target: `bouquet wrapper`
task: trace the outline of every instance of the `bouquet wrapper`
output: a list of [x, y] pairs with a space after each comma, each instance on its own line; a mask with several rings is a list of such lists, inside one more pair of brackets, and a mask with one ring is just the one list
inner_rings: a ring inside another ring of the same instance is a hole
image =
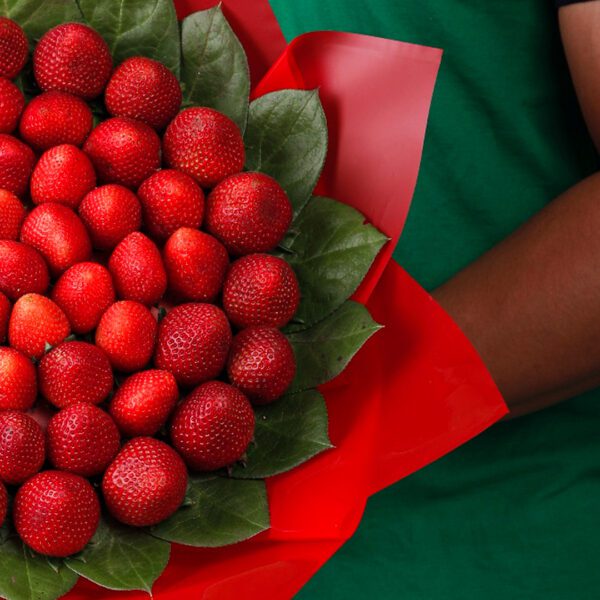
[[[254, 88], [254, 97], [282, 88], [318, 89], [328, 120], [330, 142], [327, 162], [316, 192], [354, 206], [390, 238], [354, 298], [366, 305], [383, 329], [371, 338], [340, 377], [322, 388], [330, 414], [330, 436], [335, 448], [286, 474], [267, 480], [272, 529], [246, 542], [219, 549], [197, 549], [174, 546], [170, 565], [154, 587], [155, 599], [239, 600], [261, 598], [275, 600], [291, 598], [356, 530], [369, 496], [455, 449], [501, 418], [508, 411], [484, 365], [464, 335], [435, 301], [390, 258], [403, 227], [415, 187], [431, 98], [441, 57], [441, 50], [371, 37], [335, 32], [314, 32], [298, 37], [287, 48], [267, 1], [228, 0], [222, 7], [245, 47], [253, 74], [264, 75]], [[81, 600], [117, 596], [82, 580], [68, 597]], [[183, 0], [176, 5], [181, 16], [215, 5], [204, 0]], [[131, 599], [146, 595], [128, 592]]]

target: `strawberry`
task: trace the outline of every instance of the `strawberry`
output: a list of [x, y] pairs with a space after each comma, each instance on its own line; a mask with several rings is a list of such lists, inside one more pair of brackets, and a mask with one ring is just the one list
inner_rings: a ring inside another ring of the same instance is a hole
[[0, 347], [0, 410], [20, 410], [25, 411], [31, 408], [35, 402], [37, 394], [37, 377], [34, 365], [25, 355], [12, 348]]
[[25, 244], [16, 241], [0, 240], [0, 291], [13, 301], [25, 294], [32, 293], [44, 294], [48, 287], [50, 279], [47, 266], [41, 255], [33, 248]]
[[213, 305], [198, 303], [189, 303], [178, 306], [168, 313], [159, 326], [157, 347], [155, 355], [155, 364], [158, 368], [171, 371], [179, 384], [187, 386], [195, 385], [218, 376], [224, 367], [231, 342], [231, 330], [227, 319], [221, 309]]
[[28, 57], [28, 40], [22, 28], [14, 21], [5, 17], [0, 17], [0, 76], [10, 79], [14, 79], [24, 66]]
[[11, 309], [11, 304], [7, 297], [0, 291], [0, 344], [4, 344], [6, 342], [6, 338], [8, 330], [8, 325]]
[[252, 253], [267, 252], [275, 248], [289, 228], [292, 218], [292, 206], [283, 188], [272, 178], [261, 173], [247, 172], [231, 176], [219, 183], [212, 191], [207, 200], [206, 229], [223, 243], [229, 252], [234, 255], [244, 255]]
[[8, 79], [0, 77], [0, 133], [12, 133], [16, 128], [25, 104], [24, 96], [18, 87]]
[[137, 192], [142, 205], [145, 225], [151, 236], [163, 241], [181, 227], [199, 228], [202, 222], [204, 210], [204, 193], [191, 177], [181, 172], [169, 169], [165, 169], [157, 172], [144, 181]]
[[140, 229], [142, 222], [142, 210], [139, 200], [131, 190], [116, 184], [109, 184], [94, 189], [85, 196], [79, 207], [79, 215], [89, 231], [94, 247], [100, 250], [112, 250], [129, 234]]
[[186, 463], [191, 469], [199, 471], [212, 471], [228, 466], [242, 458], [254, 434], [255, 418], [250, 402], [243, 393], [234, 387], [219, 381], [210, 381], [198, 387], [178, 406], [171, 423], [170, 433], [173, 446], [183, 457]]
[[99, 348], [90, 343], [78, 341], [63, 342], [43, 356], [38, 367], [39, 386], [41, 394], [54, 406], [61, 409], [80, 403], [99, 404], [107, 398], [113, 387], [113, 375], [110, 363], [105, 353]]
[[165, 443], [149, 437], [139, 437], [130, 441], [124, 446], [106, 472], [102, 482], [102, 490], [108, 510], [116, 519], [126, 524], [139, 527], [155, 525], [171, 516], [181, 505], [185, 497], [188, 479], [185, 464], [177, 453]]
[[27, 190], [30, 178], [35, 162], [35, 156], [32, 150], [26, 144], [7, 134], [0, 134], [0, 188], [7, 190], [18, 196], [23, 196]]
[[167, 277], [160, 252], [154, 243], [140, 232], [135, 232], [128, 235], [114, 250], [109, 260], [108, 266], [113, 277], [117, 294], [122, 299], [133, 300], [148, 305], [156, 304], [166, 291], [167, 283]]
[[170, 291], [184, 300], [213, 302], [221, 290], [226, 272], [229, 265], [229, 259], [226, 249], [218, 240], [211, 236], [195, 229], [181, 228], [172, 235], [165, 245], [163, 253], [164, 261], [167, 273]]
[[45, 402], [37, 402], [32, 409], [31, 409], [26, 413], [35, 420], [40, 426], [45, 433], [47, 426], [49, 421], [56, 412], [52, 406]]
[[110, 405], [110, 413], [122, 433], [129, 437], [155, 435], [166, 422], [178, 399], [179, 395], [177, 384], [173, 375], [167, 371], [153, 369], [136, 373], [124, 381], [115, 394]]
[[70, 472], [85, 477], [92, 477], [103, 473], [119, 451], [120, 445], [120, 435], [117, 427], [110, 416], [104, 411], [97, 407], [87, 403], [77, 403], [61, 410], [53, 416], [48, 425], [47, 432], [47, 454], [49, 462], [57, 469]]
[[118, 183], [130, 188], [136, 188], [146, 179], [160, 167], [160, 139], [154, 130], [144, 123], [132, 119], [116, 117], [102, 122], [90, 134], [84, 145], [84, 150], [89, 156], [101, 181], [107, 183]]
[[95, 344], [105, 351], [113, 368], [125, 372], [131, 372], [139, 370], [148, 364], [153, 354], [157, 332], [157, 321], [148, 308], [139, 303], [131, 301], [119, 301], [112, 305], [103, 315], [96, 331]]
[[41, 469], [45, 459], [45, 441], [44, 434], [41, 428], [32, 417], [25, 413], [16, 411], [0, 412], [0, 480], [9, 485], [18, 485], [24, 482]]
[[92, 99], [100, 95], [104, 89], [112, 71], [112, 58], [107, 44], [96, 31], [85, 25], [77, 23], [66, 23], [50, 29], [39, 41], [33, 54], [33, 68], [36, 81], [43, 91], [53, 90], [67, 92], [88, 100]]
[[96, 181], [95, 171], [88, 157], [78, 147], [68, 144], [64, 144], [47, 150], [40, 158], [33, 171], [30, 184], [30, 189], [32, 200], [37, 205], [47, 202], [54, 202], [76, 209], [85, 195], [95, 187]]
[[13, 307], [9, 322], [8, 336], [9, 344], [29, 357], [39, 359], [43, 356], [47, 344], [54, 346], [62, 342], [70, 333], [70, 328], [67, 318], [60, 308], [49, 298], [36, 294], [26, 294], [17, 300]]
[[35, 551], [46, 556], [65, 557], [83, 550], [96, 532], [100, 518], [100, 502], [91, 484], [80, 476], [61, 471], [45, 471], [34, 476], [22, 486], [16, 494], [13, 511], [14, 525], [23, 542]]
[[268, 404], [282, 396], [294, 379], [296, 367], [294, 352], [287, 338], [277, 329], [266, 327], [252, 327], [243, 330], [234, 337], [227, 365], [227, 371], [231, 383], [247, 395], [254, 404]]
[[212, 187], [228, 176], [240, 172], [243, 168], [245, 161], [245, 150], [240, 130], [232, 120], [216, 110], [196, 107], [184, 110], [175, 117], [166, 130], [163, 140], [163, 152], [167, 164], [194, 177], [202, 187]]
[[141, 121], [156, 129], [163, 129], [177, 114], [181, 105], [182, 93], [178, 80], [172, 72], [161, 63], [146, 57], [137, 56], [125, 60], [115, 69], [105, 91], [105, 102], [107, 110], [112, 116], [133, 118]]
[[38, 250], [46, 260], [52, 273], [57, 276], [76, 263], [88, 260], [91, 255], [91, 241], [83, 223], [70, 208], [56, 203], [45, 203], [36, 207], [26, 218], [23, 224], [20, 237], [21, 241]]
[[36, 150], [44, 151], [56, 146], [68, 144], [80, 147], [92, 129], [93, 121], [92, 111], [84, 100], [74, 95], [58, 91], [49, 91], [33, 98], [24, 110], [19, 127], [21, 138]]
[[0, 188], [0, 239], [11, 240], [17, 240], [20, 232], [21, 226], [26, 214], [25, 208], [19, 199], [11, 192]]
[[288, 323], [297, 310], [300, 298], [300, 292], [298, 282], [293, 270], [282, 258], [264, 254], [252, 254], [241, 258], [233, 263], [225, 279], [223, 290], [223, 307], [231, 322], [240, 328], [261, 325], [279, 328]]
[[86, 334], [96, 328], [102, 315], [115, 300], [115, 293], [111, 275], [105, 267], [97, 263], [89, 262], [84, 262], [73, 265], [58, 279], [52, 291], [52, 300], [63, 310], [69, 321], [73, 332], [77, 334]]
[[8, 505], [8, 496], [6, 488], [2, 482], [0, 482], [0, 527], [3, 525], [7, 515]]

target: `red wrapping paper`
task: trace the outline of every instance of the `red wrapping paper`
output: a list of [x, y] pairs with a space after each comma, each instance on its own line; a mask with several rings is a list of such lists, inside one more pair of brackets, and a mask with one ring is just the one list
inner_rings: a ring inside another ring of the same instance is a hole
[[[197, 549], [173, 546], [171, 563], [154, 588], [154, 597], [163, 600], [185, 598], [217, 600], [290, 599], [329, 557], [355, 532], [369, 496], [460, 446], [503, 416], [508, 411], [482, 362], [466, 338], [435, 301], [390, 258], [405, 221], [416, 182], [430, 102], [441, 54], [439, 50], [364, 36], [330, 32], [316, 32], [299, 37], [291, 43], [255, 89], [254, 96], [282, 88], [319, 89], [329, 124], [330, 150], [318, 191], [354, 206], [392, 239], [381, 253], [355, 298], [365, 303], [376, 320], [386, 326], [369, 341], [342, 375], [322, 389], [330, 415], [330, 436], [336, 448], [283, 475], [267, 480], [272, 529], [246, 542], [222, 549]], [[224, 8], [249, 54], [251, 69], [263, 73], [283, 39], [266, 1], [228, 0]], [[121, 594], [101, 589], [82, 579], [70, 595], [73, 600], [116, 597]], [[201, 0], [183, 0], [177, 3], [180, 16], [215, 4]], [[144, 598], [145, 594], [127, 592], [128, 599]]]

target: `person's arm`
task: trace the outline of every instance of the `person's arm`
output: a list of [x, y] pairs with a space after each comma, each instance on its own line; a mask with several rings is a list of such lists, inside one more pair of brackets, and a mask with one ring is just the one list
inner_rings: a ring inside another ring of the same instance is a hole
[[564, 48], [572, 78], [581, 108], [591, 136], [600, 152], [600, 2], [596, 0], [564, 5], [558, 12], [560, 29]]
[[[514, 416], [543, 408], [600, 384], [600, 174], [596, 174], [567, 191], [508, 238], [434, 292], [434, 296], [456, 321], [477, 349], [490, 371]], [[600, 0], [562, 7], [559, 12], [562, 35], [575, 86], [592, 136], [600, 149]]]

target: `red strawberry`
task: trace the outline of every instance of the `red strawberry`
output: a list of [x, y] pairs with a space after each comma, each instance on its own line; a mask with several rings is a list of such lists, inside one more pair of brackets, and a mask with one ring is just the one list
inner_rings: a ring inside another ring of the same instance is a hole
[[241, 328], [258, 325], [280, 328], [287, 324], [294, 315], [298, 307], [300, 296], [298, 281], [292, 268], [281, 258], [264, 254], [253, 254], [241, 258], [233, 263], [225, 279], [223, 290], [223, 304], [225, 312], [232, 323]]
[[207, 199], [206, 230], [219, 239], [233, 255], [241, 255], [260, 252], [267, 252], [275, 248], [289, 228], [292, 218], [292, 206], [283, 188], [272, 178], [261, 173], [250, 173], [246, 172], [231, 176], [219, 183], [213, 190]]
[[245, 162], [245, 153], [243, 141], [239, 128], [232, 120], [218, 111], [208, 108], [189, 108], [178, 114], [167, 128], [163, 140], [163, 151], [167, 165], [193, 176], [203, 187], [212, 187], [226, 177], [241, 171]]
[[12, 348], [0, 347], [0, 410], [28, 410], [33, 406], [37, 395], [37, 380], [35, 366], [25, 355]]
[[107, 110], [112, 116], [133, 118], [142, 121], [155, 129], [162, 129], [173, 119], [178, 112], [182, 102], [182, 93], [178, 80], [170, 70], [161, 63], [151, 59], [139, 56], [126, 59], [115, 69], [105, 91], [105, 102]]
[[11, 300], [16, 300], [24, 294], [33, 293], [45, 293], [49, 285], [49, 277], [48, 268], [42, 256], [33, 248], [25, 244], [14, 241], [0, 241], [0, 290]]
[[294, 352], [287, 338], [277, 329], [266, 327], [253, 327], [242, 330], [234, 337], [228, 361], [227, 368], [230, 381], [252, 400], [256, 404], [267, 404], [279, 398], [287, 390], [295, 376], [296, 366]]
[[100, 518], [100, 504], [94, 489], [88, 481], [77, 475], [60, 471], [45, 471], [33, 477], [20, 488], [15, 498], [13, 513], [15, 527], [23, 542], [35, 551], [46, 556], [65, 557], [83, 550], [96, 532]]
[[86, 195], [79, 207], [79, 215], [89, 231], [94, 247], [100, 250], [112, 250], [129, 234], [140, 229], [142, 222], [142, 210], [139, 200], [131, 190], [116, 184], [108, 184], [95, 189]]
[[55, 146], [66, 144], [81, 146], [92, 129], [93, 121], [92, 111], [84, 100], [74, 95], [58, 91], [50, 91], [34, 97], [24, 110], [19, 127], [21, 138], [36, 150], [43, 151]]
[[115, 182], [131, 188], [136, 188], [147, 178], [160, 167], [160, 139], [154, 130], [144, 123], [132, 119], [119, 117], [105, 120], [93, 130], [84, 145], [84, 150], [89, 156], [95, 168], [100, 180], [106, 183]]
[[153, 355], [157, 332], [157, 321], [148, 308], [139, 303], [131, 301], [120, 301], [112, 305], [103, 315], [98, 326], [95, 339], [96, 345], [104, 350], [114, 368], [120, 371], [127, 372], [137, 371], [147, 365]]
[[97, 32], [85, 25], [77, 23], [66, 23], [53, 28], [43, 35], [36, 47], [33, 56], [33, 66], [35, 79], [43, 91], [56, 90], [70, 93], [85, 99], [90, 100], [100, 95], [104, 89], [112, 71], [112, 60], [109, 47]]
[[142, 204], [145, 224], [150, 234], [160, 240], [164, 240], [181, 227], [199, 228], [201, 224], [204, 211], [204, 193], [191, 177], [181, 172], [169, 169], [165, 169], [157, 172], [143, 182], [138, 191], [138, 195]]
[[85, 226], [74, 212], [68, 207], [54, 203], [45, 203], [35, 208], [26, 218], [23, 224], [20, 237], [21, 241], [38, 250], [46, 260], [53, 274], [58, 275], [76, 263], [88, 260], [91, 255], [91, 242]]
[[0, 188], [7, 190], [18, 196], [24, 195], [27, 189], [29, 181], [35, 162], [35, 156], [32, 150], [26, 144], [7, 134], [0, 134]]
[[255, 417], [249, 401], [244, 394], [232, 386], [218, 381], [210, 381], [198, 387], [178, 406], [171, 424], [171, 439], [175, 448], [182, 456], [190, 468], [200, 471], [211, 471], [230, 465], [240, 459], [246, 451], [254, 433]]
[[195, 385], [218, 376], [224, 367], [231, 342], [231, 330], [227, 319], [221, 309], [213, 305], [198, 303], [191, 303], [178, 306], [168, 313], [159, 326], [157, 347], [155, 357], [155, 365], [160, 369], [166, 369], [173, 373], [178, 383], [187, 386]]
[[9, 80], [0, 76], [0, 133], [12, 133], [16, 128], [25, 104], [25, 100], [23, 94], [17, 86]]
[[8, 325], [11, 309], [11, 304], [7, 297], [0, 291], [0, 344], [4, 344], [6, 342], [6, 338], [8, 330]]
[[56, 411], [48, 404], [44, 402], [37, 402], [32, 409], [26, 412], [30, 416], [38, 423], [44, 432], [46, 431], [48, 423]]
[[171, 372], [153, 369], [136, 373], [130, 377], [119, 387], [110, 404], [110, 413], [123, 434], [129, 437], [155, 435], [166, 422], [178, 399], [179, 395], [177, 384], [175, 379]]
[[54, 202], [76, 209], [85, 195], [95, 187], [96, 181], [95, 171], [88, 157], [78, 147], [68, 144], [64, 144], [47, 150], [40, 158], [32, 174], [30, 185], [32, 201], [38, 205], [47, 202]]
[[2, 526], [7, 515], [8, 503], [8, 495], [4, 484], [0, 481], [0, 526]]
[[170, 291], [179, 297], [188, 300], [213, 302], [220, 292], [229, 263], [229, 258], [224, 246], [216, 238], [195, 229], [181, 228], [171, 236], [164, 247], [163, 256], [168, 278]]
[[14, 240], [18, 239], [22, 223], [26, 214], [25, 208], [19, 199], [11, 192], [0, 188], [0, 239], [10, 240]]
[[15, 78], [25, 65], [28, 57], [28, 40], [22, 28], [14, 21], [5, 17], [0, 17], [0, 76], [10, 79]]
[[97, 263], [89, 262], [82, 262], [71, 267], [59, 278], [52, 291], [52, 299], [64, 312], [70, 323], [73, 332], [77, 334], [86, 334], [96, 328], [102, 315], [115, 300], [115, 293], [111, 275], [105, 267]]
[[80, 403], [99, 404], [107, 398], [113, 387], [113, 375], [110, 363], [105, 353], [99, 348], [90, 343], [78, 341], [70, 341], [62, 343], [43, 356], [38, 366], [39, 386], [41, 394], [54, 406], [61, 409]]
[[45, 443], [44, 434], [41, 428], [32, 417], [25, 413], [16, 411], [0, 412], [0, 480], [9, 485], [19, 485], [40, 470], [45, 460]]
[[17, 300], [13, 307], [9, 323], [8, 337], [10, 345], [14, 348], [22, 352], [29, 357], [38, 359], [42, 357], [47, 344], [54, 346], [62, 342], [70, 333], [70, 328], [67, 318], [60, 308], [49, 298], [36, 294], [26, 294]]
[[148, 437], [139, 437], [130, 441], [124, 446], [106, 472], [102, 482], [102, 489], [108, 510], [116, 519], [126, 524], [139, 527], [155, 525], [171, 516], [181, 505], [185, 497], [188, 479], [185, 464], [176, 452], [164, 442]]
[[108, 414], [99, 408], [87, 403], [78, 403], [65, 408], [54, 415], [48, 424], [47, 433], [47, 455], [50, 462], [55, 468], [86, 477], [92, 477], [103, 473], [119, 451], [120, 445], [120, 435], [116, 425]]
[[113, 277], [117, 293], [120, 298], [136, 301], [148, 305], [156, 304], [166, 291], [167, 283], [167, 277], [160, 252], [154, 243], [140, 232], [135, 232], [128, 235], [114, 250], [109, 260], [108, 266]]

